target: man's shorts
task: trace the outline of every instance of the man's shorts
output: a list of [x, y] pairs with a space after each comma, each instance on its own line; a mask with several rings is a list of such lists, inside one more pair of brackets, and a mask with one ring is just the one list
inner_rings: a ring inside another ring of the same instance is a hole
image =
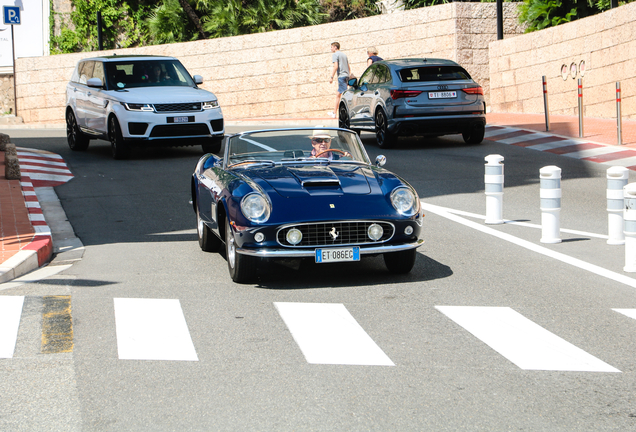
[[348, 78], [349, 80], [348, 76], [339, 76], [338, 79], [338, 93], [342, 94], [343, 93], [347, 90], [348, 85], [347, 84]]

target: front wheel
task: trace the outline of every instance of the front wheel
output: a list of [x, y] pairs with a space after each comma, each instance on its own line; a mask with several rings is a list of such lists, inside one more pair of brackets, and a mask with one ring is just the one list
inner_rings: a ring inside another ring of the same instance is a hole
[[74, 151], [84, 151], [88, 148], [90, 140], [87, 136], [82, 133], [79, 129], [74, 113], [69, 109], [66, 116], [66, 121], [67, 141], [70, 149]]
[[350, 119], [347, 110], [346, 106], [343, 104], [341, 104], [339, 109], [338, 126], [339, 128], [346, 129], [350, 129]]
[[476, 125], [463, 132], [462, 136], [466, 144], [479, 144], [483, 141], [485, 133], [485, 127], [482, 125]]
[[416, 257], [416, 249], [408, 249], [410, 250], [396, 252], [386, 253], [383, 255], [386, 267], [392, 273], [401, 274], [405, 274], [410, 272], [414, 265]]
[[222, 142], [223, 138], [214, 137], [207, 140], [206, 143], [202, 144], [202, 149], [204, 153], [211, 153], [218, 154], [220, 151], [222, 146]]
[[111, 116], [109, 120], [109, 138], [111, 145], [112, 155], [114, 159], [124, 159], [128, 157], [129, 153], [129, 148], [124, 142], [119, 123], [118, 122], [115, 116]]
[[254, 281], [256, 277], [257, 265], [257, 258], [237, 253], [234, 234], [229, 221], [227, 219], [225, 224], [226, 230], [226, 236], [225, 240], [226, 250], [226, 257], [228, 265], [228, 270], [233, 281], [237, 283], [249, 283]]
[[377, 143], [380, 148], [385, 149], [390, 147], [394, 144], [397, 137], [392, 133], [388, 131], [388, 127], [387, 120], [385, 113], [381, 110], [376, 114], [375, 124], [375, 128], [376, 136]]

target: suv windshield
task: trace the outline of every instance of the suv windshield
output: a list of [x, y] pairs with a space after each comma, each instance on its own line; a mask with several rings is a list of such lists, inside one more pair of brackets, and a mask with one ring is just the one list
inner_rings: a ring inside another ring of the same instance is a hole
[[226, 155], [228, 167], [239, 164], [246, 165], [261, 162], [278, 164], [327, 161], [370, 163], [367, 154], [355, 133], [346, 131], [331, 129], [296, 129], [292, 130], [277, 130], [242, 133], [228, 138]]
[[180, 62], [176, 60], [130, 60], [132, 61], [110, 62], [106, 63], [106, 73], [109, 84], [109, 88], [116, 89], [139, 87], [168, 86], [185, 86], [194, 87], [195, 85], [189, 74]]
[[423, 82], [436, 81], [459, 80], [467, 80], [471, 79], [470, 75], [460, 66], [429, 66], [425, 67], [417, 67], [398, 70], [401, 82]]

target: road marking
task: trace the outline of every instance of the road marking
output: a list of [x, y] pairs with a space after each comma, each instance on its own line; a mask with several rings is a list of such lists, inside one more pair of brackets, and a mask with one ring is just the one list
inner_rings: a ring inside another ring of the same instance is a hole
[[24, 284], [29, 283], [34, 283], [49, 277], [57, 274], [71, 267], [73, 265], [49, 265], [38, 269], [25, 275], [4, 283], [0, 284], [0, 291], [17, 287]]
[[421, 207], [425, 210], [485, 233], [499, 238], [530, 250], [590, 272], [626, 285], [631, 287], [636, 288], [636, 279], [631, 278], [626, 276], [581, 260], [569, 256], [511, 235], [463, 218], [453, 214], [443, 207], [422, 203]]
[[394, 364], [383, 351], [379, 348], [342, 304], [298, 303], [275, 302], [274, 304], [297, 344], [298, 344], [308, 363], [317, 364], [360, 365], [394, 366]]
[[13, 358], [13, 356], [17, 340], [19, 326], [24, 300], [24, 296], [0, 296], [0, 358]]
[[46, 354], [73, 352], [73, 331], [71, 311], [71, 296], [46, 296], [42, 299], [44, 300], [42, 327], [41, 348], [41, 353]]
[[563, 371], [598, 372], [620, 372], [620, 371], [550, 332], [508, 307], [436, 306], [438, 310], [520, 368], [526, 370]]
[[626, 316], [631, 318], [636, 319], [636, 309], [613, 309], [613, 310]]
[[115, 298], [114, 302], [117, 340], [119, 359], [144, 360], [165, 360], [198, 361], [198, 359], [179, 300], [175, 299], [149, 299]]

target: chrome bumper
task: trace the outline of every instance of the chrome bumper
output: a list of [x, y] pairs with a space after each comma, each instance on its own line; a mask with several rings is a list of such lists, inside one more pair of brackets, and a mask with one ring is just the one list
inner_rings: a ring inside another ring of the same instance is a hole
[[[263, 258], [292, 258], [315, 257], [315, 249], [243, 249], [237, 248], [235, 253]], [[378, 254], [402, 251], [417, 248], [423, 244], [425, 240], [419, 239], [414, 243], [410, 243], [391, 245], [381, 245], [368, 247], [364, 246], [360, 246], [360, 255]], [[347, 247], [345, 244], [341, 247]]]

